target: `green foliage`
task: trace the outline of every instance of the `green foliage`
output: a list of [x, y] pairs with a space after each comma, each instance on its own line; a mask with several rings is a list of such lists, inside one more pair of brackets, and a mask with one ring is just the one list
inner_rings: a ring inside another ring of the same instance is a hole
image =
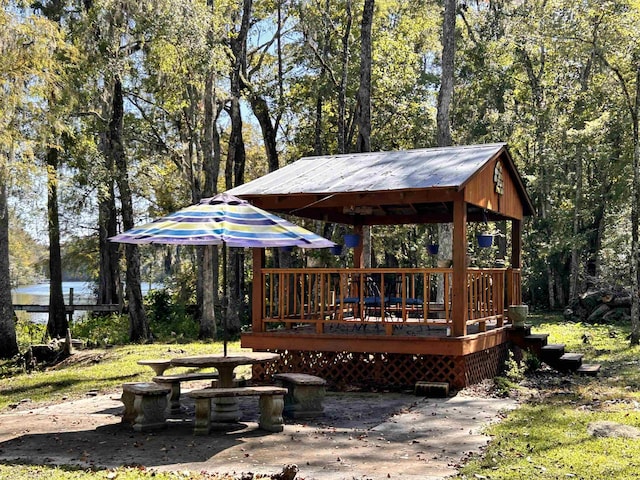
[[516, 360], [514, 355], [511, 349], [508, 354], [508, 358], [505, 362], [505, 373], [506, 378], [515, 383], [520, 382], [524, 377], [525, 369], [521, 363]]
[[145, 297], [145, 310], [148, 316], [150, 329], [154, 338], [163, 341], [167, 341], [173, 338], [179, 340], [191, 339], [192, 340], [197, 338], [199, 329], [198, 323], [188, 311], [188, 306], [177, 297], [170, 294], [168, 290], [163, 289], [161, 290], [152, 290]]
[[46, 328], [46, 324], [40, 324], [30, 321], [27, 316], [19, 316], [16, 325], [16, 333], [19, 350], [23, 353], [30, 345], [42, 343], [47, 336]]
[[83, 339], [88, 347], [93, 347], [109, 345], [122, 345], [128, 343], [129, 339], [129, 320], [127, 315], [122, 315], [114, 313], [107, 315], [88, 315], [71, 326], [74, 338]]

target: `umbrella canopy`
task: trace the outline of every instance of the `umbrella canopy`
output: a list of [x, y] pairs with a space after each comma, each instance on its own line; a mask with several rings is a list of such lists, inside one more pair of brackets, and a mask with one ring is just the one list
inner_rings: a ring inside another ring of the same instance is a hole
[[221, 193], [211, 198], [202, 199], [198, 204], [184, 208], [152, 222], [132, 229], [110, 238], [112, 242], [146, 244], [151, 243], [193, 245], [227, 245], [233, 247], [274, 247], [295, 246], [303, 248], [331, 248], [335, 243], [271, 213], [254, 206], [246, 201], [225, 193]]

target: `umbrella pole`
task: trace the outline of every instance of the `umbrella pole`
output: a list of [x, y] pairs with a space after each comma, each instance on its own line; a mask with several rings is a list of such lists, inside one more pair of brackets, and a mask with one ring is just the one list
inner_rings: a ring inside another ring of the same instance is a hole
[[222, 301], [223, 329], [223, 353], [226, 358], [227, 354], [227, 344], [228, 340], [227, 335], [228, 335], [227, 330], [228, 326], [227, 325], [227, 297], [227, 250], [226, 243], [223, 243], [223, 297]]

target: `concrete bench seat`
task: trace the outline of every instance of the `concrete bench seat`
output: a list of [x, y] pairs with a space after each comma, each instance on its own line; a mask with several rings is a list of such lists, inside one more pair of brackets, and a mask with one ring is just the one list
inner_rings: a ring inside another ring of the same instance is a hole
[[166, 427], [166, 414], [168, 403], [167, 397], [172, 389], [150, 382], [143, 382], [141, 383], [126, 383], [122, 385], [123, 391], [121, 399], [124, 405], [124, 409], [122, 422], [132, 424], [134, 430], [142, 432], [162, 429]]
[[194, 435], [207, 435], [211, 428], [211, 399], [232, 398], [244, 396], [259, 396], [259, 404], [260, 414], [258, 423], [260, 428], [272, 432], [283, 432], [283, 421], [282, 414], [284, 406], [284, 396], [287, 392], [286, 388], [271, 386], [254, 386], [250, 387], [214, 388], [190, 391], [186, 394], [195, 400]]
[[169, 399], [170, 409], [172, 413], [176, 413], [180, 412], [180, 408], [181, 382], [208, 380], [212, 380], [212, 387], [217, 387], [218, 372], [206, 372], [204, 373], [190, 373], [166, 375], [158, 375], [153, 378], [154, 382], [164, 387], [170, 388], [170, 394]]
[[326, 381], [319, 377], [307, 374], [297, 373], [280, 373], [273, 376], [275, 382], [286, 388], [288, 393], [285, 397], [284, 415], [290, 418], [314, 418], [323, 414], [324, 410], [323, 402], [325, 397], [326, 389]]

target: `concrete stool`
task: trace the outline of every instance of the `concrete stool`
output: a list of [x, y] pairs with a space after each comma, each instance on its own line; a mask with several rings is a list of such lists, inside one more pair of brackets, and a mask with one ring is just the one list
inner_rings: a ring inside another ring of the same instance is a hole
[[171, 367], [169, 359], [147, 359], [145, 360], [140, 360], [136, 363], [140, 365], [148, 366], [153, 369], [156, 375], [160, 376], [164, 374], [165, 370]]
[[124, 410], [122, 422], [132, 424], [134, 430], [142, 432], [162, 429], [166, 427], [166, 415], [168, 404], [168, 396], [172, 388], [161, 386], [155, 383], [125, 383], [123, 386], [123, 391], [121, 399], [124, 405]]
[[273, 376], [276, 381], [289, 391], [285, 397], [285, 404], [283, 414], [290, 418], [313, 418], [323, 414], [324, 409], [323, 402], [325, 395], [326, 381], [319, 377], [311, 375], [298, 373], [280, 373]]

